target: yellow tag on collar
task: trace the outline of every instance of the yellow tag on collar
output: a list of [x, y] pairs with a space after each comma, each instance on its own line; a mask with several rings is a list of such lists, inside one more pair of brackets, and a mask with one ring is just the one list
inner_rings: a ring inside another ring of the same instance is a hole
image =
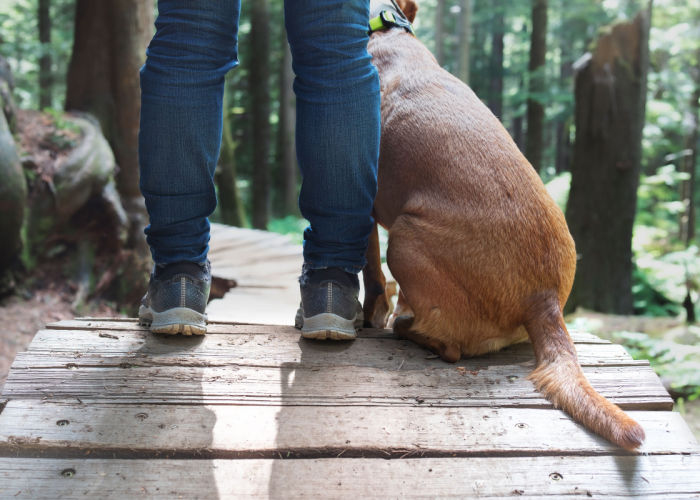
[[381, 17], [382, 16], [377, 16], [374, 18], [370, 19], [369, 24], [370, 32], [378, 31], [383, 29], [384, 28], [383, 21]]
[[389, 10], [380, 11], [380, 15], [369, 20], [369, 34], [374, 32], [392, 28], [394, 27], [401, 28], [413, 35], [414, 33], [410, 22], [406, 18], [394, 16], [394, 13]]

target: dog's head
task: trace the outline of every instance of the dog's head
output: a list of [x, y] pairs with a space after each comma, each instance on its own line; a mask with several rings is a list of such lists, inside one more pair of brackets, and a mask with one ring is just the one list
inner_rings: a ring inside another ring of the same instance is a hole
[[409, 22], [413, 23], [418, 9], [417, 3], [413, 0], [396, 0], [397, 3], [409, 21]]

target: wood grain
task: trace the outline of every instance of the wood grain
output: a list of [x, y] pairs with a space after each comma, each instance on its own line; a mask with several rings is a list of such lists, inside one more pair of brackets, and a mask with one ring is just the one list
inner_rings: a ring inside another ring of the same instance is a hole
[[[0, 456], [13, 457], [12, 461], [0, 458], [0, 492], [27, 498], [85, 497], [120, 498], [136, 496], [157, 497], [266, 496], [288, 498], [323, 495], [331, 497], [364, 496], [531, 496], [597, 493], [691, 496], [699, 485], [687, 471], [698, 466], [698, 445], [679, 415], [665, 411], [632, 411], [648, 435], [641, 455], [631, 456], [590, 433], [543, 399], [526, 379], [534, 364], [531, 345], [522, 344], [495, 354], [448, 364], [386, 330], [366, 330], [358, 341], [350, 343], [306, 342], [293, 327], [212, 323], [214, 334], [200, 338], [156, 337], [131, 322], [88, 318], [59, 323], [38, 333], [29, 350], [17, 357], [3, 395], [10, 400], [0, 415]], [[621, 347], [585, 334], [572, 333], [588, 380], [603, 394], [626, 409], [654, 410], [671, 409], [671, 400], [646, 362], [633, 361]], [[672, 473], [680, 478], [671, 485], [663, 483]], [[73, 478], [60, 475], [68, 469], [76, 469]], [[508, 481], [493, 480], [500, 471]], [[273, 460], [281, 456], [296, 460]]]
[[[428, 351], [411, 342], [381, 333], [370, 342], [364, 340], [346, 343], [309, 341], [301, 339], [298, 330], [290, 328], [278, 328], [276, 332], [240, 333], [209, 335], [203, 337], [161, 336], [153, 335], [146, 331], [128, 330], [107, 334], [102, 330], [66, 330], [57, 335], [53, 330], [42, 330], [37, 333], [29, 349], [31, 355], [18, 358], [14, 368], [62, 366], [68, 363], [92, 366], [103, 366], [123, 363], [125, 357], [133, 356], [132, 365], [174, 364], [177, 360], [182, 366], [205, 362], [210, 366], [236, 364], [275, 366], [285, 363], [298, 362], [319, 366], [356, 365], [393, 369], [403, 362], [403, 369], [462, 367], [472, 370], [498, 365], [525, 364], [534, 367], [534, 355], [530, 343], [512, 346], [498, 353], [462, 360], [453, 365], [447, 364]], [[649, 366], [646, 360], [634, 361], [621, 346], [614, 344], [576, 344], [577, 352], [581, 366]], [[251, 326], [243, 327], [229, 326], [230, 330], [251, 330]]]
[[[277, 407], [210, 405], [128, 405], [98, 402], [88, 405], [71, 402], [49, 403], [38, 401], [17, 400], [10, 402], [0, 416], [0, 455], [82, 457], [86, 455], [130, 458], [134, 457], [247, 458], [286, 456], [301, 457], [366, 456], [383, 457], [461, 456], [546, 454], [551, 455], [596, 455], [621, 453], [619, 449], [576, 424], [565, 413], [555, 410], [492, 408], [379, 407], [369, 410], [364, 407], [317, 407], [301, 406]], [[647, 438], [640, 452], [647, 454], [661, 454], [700, 451], [694, 437], [678, 412], [629, 412], [644, 427]]]
[[[102, 330], [148, 331], [147, 329], [138, 325], [138, 320], [131, 318], [121, 318], [116, 320], [100, 318], [79, 318], [70, 320], [63, 320], [48, 324], [46, 328], [50, 330], [71, 330], [84, 329], [93, 330], [97, 329]], [[291, 334], [299, 335], [299, 331], [290, 326], [281, 325], [251, 324], [233, 321], [218, 321], [208, 323], [208, 333], [213, 334], [225, 333], [266, 334], [270, 335]], [[587, 343], [598, 344], [611, 344], [608, 340], [602, 339], [590, 333], [574, 330], [570, 332], [574, 344], [583, 344]], [[360, 329], [358, 338], [376, 338], [381, 337], [396, 338], [391, 330], [373, 329]]]
[[483, 457], [388, 460], [379, 459], [211, 460], [33, 459], [0, 459], [0, 497], [25, 499], [86, 498], [174, 498], [197, 499], [228, 498], [427, 498], [497, 498], [510, 497], [531, 498], [581, 496], [613, 498], [635, 496], [642, 498], [696, 498], [700, 493], [697, 472], [700, 468], [700, 455], [667, 456], [533, 457]]
[[[194, 356], [189, 366], [165, 366], [139, 367], [131, 365], [132, 356], [127, 356], [119, 367], [80, 367], [74, 364], [63, 367], [12, 369], [5, 386], [4, 395], [9, 398], [46, 399], [112, 400], [116, 402], [185, 404], [223, 403], [227, 404], [344, 405], [389, 405], [484, 406], [550, 408], [551, 404], [540, 395], [526, 378], [530, 370], [530, 366], [508, 365], [471, 371], [452, 366], [405, 371], [398, 363], [393, 369], [349, 365], [331, 366], [310, 366], [300, 363], [288, 363], [278, 367], [231, 365], [225, 366], [193, 366], [198, 361]], [[645, 410], [671, 409], [672, 401], [650, 367], [587, 367], [584, 372], [593, 386], [603, 395], [623, 408]], [[19, 358], [33, 355], [25, 352]], [[20, 360], [25, 366], [32, 362]]]

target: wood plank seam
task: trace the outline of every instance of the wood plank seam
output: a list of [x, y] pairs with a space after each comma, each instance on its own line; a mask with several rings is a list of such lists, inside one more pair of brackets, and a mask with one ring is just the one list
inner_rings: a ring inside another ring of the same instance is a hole
[[310, 448], [243, 450], [201, 449], [175, 449], [143, 450], [119, 447], [94, 449], [78, 447], [71, 447], [71, 441], [66, 441], [63, 448], [43, 448], [39, 441], [31, 441], [15, 438], [0, 446], [0, 458], [70, 459], [80, 458], [103, 459], [139, 459], [208, 460], [222, 459], [227, 460], [270, 459], [300, 460], [333, 458], [358, 459], [381, 458], [391, 460], [417, 458], [496, 458], [579, 457], [627, 457], [700, 456], [700, 454], [691, 452], [653, 452], [641, 454], [623, 450], [615, 451], [554, 451], [543, 450], [534, 452], [497, 450], [484, 451], [424, 450], [401, 448], [390, 449], [341, 447], [330, 448], [308, 447]]

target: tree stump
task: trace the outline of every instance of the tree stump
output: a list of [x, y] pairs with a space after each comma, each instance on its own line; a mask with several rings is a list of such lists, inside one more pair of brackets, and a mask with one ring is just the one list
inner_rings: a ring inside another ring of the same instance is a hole
[[640, 13], [634, 21], [616, 24], [607, 34], [600, 37], [593, 53], [584, 55], [575, 65], [575, 117], [576, 135], [573, 155], [571, 188], [566, 213], [568, 224], [575, 241], [579, 258], [574, 285], [567, 307], [571, 309], [580, 306], [602, 312], [628, 314], [633, 312], [632, 281], [632, 252], [631, 243], [641, 162], [641, 142], [646, 100], [646, 79], [648, 64], [648, 13]]

